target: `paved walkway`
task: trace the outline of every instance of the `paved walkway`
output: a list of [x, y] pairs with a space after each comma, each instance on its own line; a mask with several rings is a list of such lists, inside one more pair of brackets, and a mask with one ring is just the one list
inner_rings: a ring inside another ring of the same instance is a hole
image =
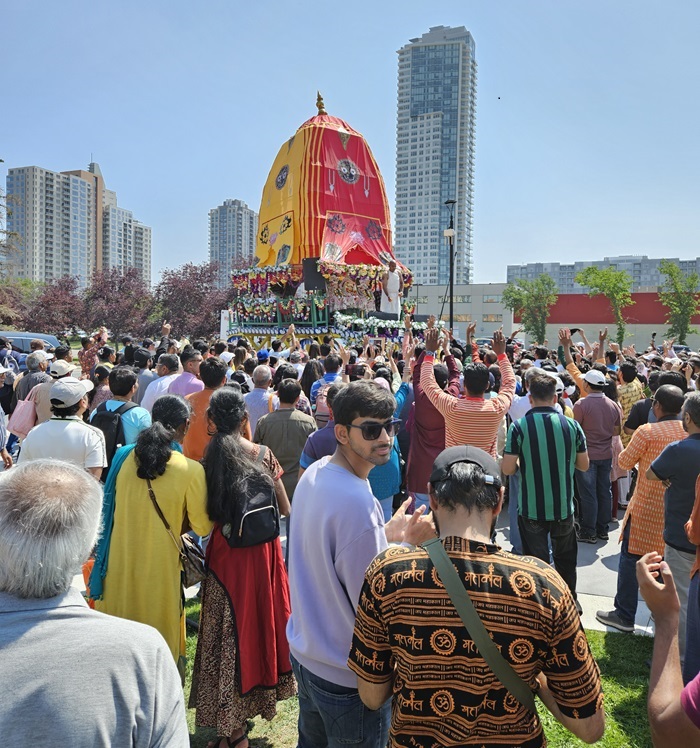
[[[621, 521], [614, 522], [610, 526], [609, 539], [606, 543], [599, 541], [596, 545], [580, 543], [578, 547], [577, 586], [577, 595], [583, 610], [582, 620], [585, 629], [603, 631], [618, 631], [600, 624], [594, 616], [598, 610], [612, 610], [616, 591], [620, 544], [618, 543]], [[636, 634], [645, 635], [653, 635], [653, 624], [649, 610], [640, 596], [636, 619]], [[497, 529], [497, 541], [506, 550], [510, 549], [507, 509], [501, 515], [502, 519]], [[621, 520], [624, 512], [620, 511], [619, 516]]]
[[[577, 586], [578, 598], [583, 609], [582, 621], [586, 629], [602, 631], [617, 631], [600, 624], [595, 618], [596, 610], [612, 610], [616, 590], [619, 547], [620, 521], [615, 521], [610, 528], [610, 537], [606, 544], [600, 541], [596, 545], [581, 543], [578, 549], [578, 577]], [[637, 612], [635, 633], [641, 635], [653, 635], [653, 624], [650, 613], [644, 601], [640, 598]], [[506, 551], [511, 547], [508, 538], [507, 510], [502, 512], [497, 531], [497, 541]], [[283, 520], [281, 531], [282, 545], [286, 548], [286, 521]], [[186, 595], [189, 599], [197, 594], [197, 586], [186, 590]], [[77, 576], [74, 581], [75, 586], [84, 589], [82, 576]]]

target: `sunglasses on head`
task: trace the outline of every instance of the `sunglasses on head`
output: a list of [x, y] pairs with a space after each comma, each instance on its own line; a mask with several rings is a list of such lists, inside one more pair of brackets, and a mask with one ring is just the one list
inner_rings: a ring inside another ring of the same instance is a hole
[[382, 423], [368, 421], [358, 425], [348, 424], [352, 428], [357, 428], [361, 430], [363, 438], [368, 441], [372, 441], [377, 439], [381, 436], [382, 430], [386, 430], [389, 437], [394, 437], [400, 428], [401, 421], [398, 419], [391, 419]]

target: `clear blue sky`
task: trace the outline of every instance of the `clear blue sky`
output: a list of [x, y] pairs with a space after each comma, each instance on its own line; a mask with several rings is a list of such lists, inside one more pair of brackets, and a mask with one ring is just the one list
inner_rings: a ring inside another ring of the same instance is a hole
[[0, 152], [5, 167], [35, 165], [59, 171], [86, 167], [92, 154], [121, 204], [153, 228], [154, 282], [162, 268], [207, 260], [207, 212], [227, 198], [240, 198], [258, 210], [262, 187], [279, 146], [315, 111], [315, 89], [322, 90], [329, 113], [342, 117], [366, 136], [382, 171], [393, 208], [396, 98], [396, 49], [436, 25], [467, 26], [476, 40], [478, 77], [474, 237], [475, 279], [479, 282], [504, 282], [506, 264], [517, 262], [591, 260], [622, 253], [689, 259], [700, 255], [700, 102], [700, 57], [697, 51], [700, 5], [696, 0], [525, 0], [386, 1], [245, 3], [240, 0], [82, 2], [0, 2], [0, 46], [3, 62]]

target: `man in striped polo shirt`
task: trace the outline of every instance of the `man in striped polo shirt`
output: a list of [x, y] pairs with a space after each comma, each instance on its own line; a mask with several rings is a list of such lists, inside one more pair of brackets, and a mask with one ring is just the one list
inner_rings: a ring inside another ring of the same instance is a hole
[[483, 363], [471, 363], [463, 368], [465, 397], [458, 399], [444, 392], [437, 384], [433, 370], [440, 331], [436, 328], [426, 329], [425, 338], [426, 348], [420, 374], [420, 383], [429, 400], [445, 418], [445, 447], [468, 445], [481, 448], [497, 460], [497, 436], [499, 426], [510, 406], [515, 393], [516, 381], [512, 367], [506, 355], [506, 340], [501, 330], [495, 332], [492, 345], [501, 373], [501, 385], [498, 395], [487, 400], [483, 398], [489, 383], [489, 370]]
[[527, 380], [532, 408], [524, 417], [512, 423], [509, 429], [501, 468], [504, 475], [513, 475], [519, 466], [521, 473], [518, 495], [518, 521], [524, 553], [549, 563], [549, 540], [550, 536], [555, 567], [576, 599], [576, 584], [577, 542], [574, 524], [574, 469], [587, 470], [589, 463], [585, 436], [579, 423], [554, 410], [557, 399], [555, 378], [543, 372], [537, 372]]

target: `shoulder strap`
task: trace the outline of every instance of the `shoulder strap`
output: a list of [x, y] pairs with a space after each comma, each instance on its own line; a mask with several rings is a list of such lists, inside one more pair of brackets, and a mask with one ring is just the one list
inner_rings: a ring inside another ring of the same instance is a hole
[[266, 445], [259, 445], [260, 447], [259, 453], [256, 462], [261, 463], [263, 462], [267, 449]]
[[491, 639], [456, 571], [439, 538], [434, 538], [421, 545], [428, 553], [444, 586], [462, 621], [469, 632], [479, 652], [496, 676], [512, 695], [530, 712], [536, 712], [535, 699], [532, 690], [503, 657]]
[[165, 527], [177, 549], [180, 556], [183, 557], [183, 551], [180, 544], [176, 539], [170, 527], [157, 502], [151, 483], [150, 479], [146, 479], [147, 481], [148, 492], [158, 515]]
[[137, 404], [130, 401], [127, 401], [113, 412], [117, 413], [117, 414], [121, 415], [130, 410], [134, 408], [139, 407]]

